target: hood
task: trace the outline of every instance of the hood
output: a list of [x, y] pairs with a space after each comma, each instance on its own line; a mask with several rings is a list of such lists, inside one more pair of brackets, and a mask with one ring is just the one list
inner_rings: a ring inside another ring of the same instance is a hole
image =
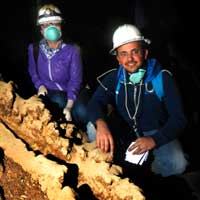
[[160, 64], [156, 59], [152, 58], [153, 59], [147, 59], [146, 74], [146, 76], [144, 82], [145, 83], [152, 81], [152, 79], [154, 79], [161, 70], [161, 68], [162, 68]]

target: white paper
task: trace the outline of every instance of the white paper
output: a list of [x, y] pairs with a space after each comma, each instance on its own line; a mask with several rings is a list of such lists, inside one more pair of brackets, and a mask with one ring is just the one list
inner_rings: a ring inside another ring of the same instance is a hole
[[125, 161], [132, 162], [130, 163], [142, 165], [144, 161], [146, 161], [148, 157], [148, 153], [150, 152], [147, 151], [143, 153], [138, 155], [132, 153], [137, 149], [133, 149], [132, 151], [128, 151], [129, 147], [135, 143], [136, 142], [132, 142], [127, 149], [125, 155]]

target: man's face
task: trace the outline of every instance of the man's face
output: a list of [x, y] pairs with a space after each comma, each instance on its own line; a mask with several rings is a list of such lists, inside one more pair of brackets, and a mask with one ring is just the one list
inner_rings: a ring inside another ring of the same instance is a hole
[[142, 67], [143, 64], [146, 59], [147, 59], [148, 51], [147, 49], [143, 49], [142, 47], [142, 43], [139, 41], [134, 41], [136, 42], [131, 42], [123, 45], [119, 47], [118, 47], [117, 51], [117, 55], [116, 57], [120, 65], [121, 64], [128, 72], [132, 73], [136, 71], [137, 71], [138, 68]]

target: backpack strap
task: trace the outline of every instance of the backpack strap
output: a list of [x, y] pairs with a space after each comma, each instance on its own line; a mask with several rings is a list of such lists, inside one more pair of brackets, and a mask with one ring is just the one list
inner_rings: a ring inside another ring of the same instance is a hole
[[39, 50], [39, 44], [36, 42], [34, 42], [33, 45], [33, 55], [35, 62], [36, 65], [37, 63], [38, 56]]
[[124, 81], [123, 67], [121, 66], [119, 66], [117, 74], [117, 80], [118, 80], [115, 92], [115, 99], [117, 105], [118, 103], [118, 96], [121, 85], [121, 81]]
[[39, 52], [39, 44], [36, 42], [34, 42], [33, 45], [33, 54], [35, 62], [36, 66], [37, 65], [37, 61]]
[[152, 81], [153, 88], [160, 101], [161, 101], [164, 96], [163, 80], [163, 72], [165, 72], [169, 73], [172, 77], [172, 73], [170, 71], [166, 70], [161, 70], [158, 74]]

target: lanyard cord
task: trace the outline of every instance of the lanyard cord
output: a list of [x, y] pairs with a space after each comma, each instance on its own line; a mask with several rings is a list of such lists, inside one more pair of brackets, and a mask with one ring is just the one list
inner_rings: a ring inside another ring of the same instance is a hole
[[138, 101], [136, 98], [137, 96], [137, 87], [138, 86], [134, 85], [134, 99], [135, 111], [133, 116], [132, 117], [128, 108], [128, 104], [127, 85], [125, 76], [125, 72], [123, 69], [124, 75], [124, 80], [125, 96], [125, 107], [129, 117], [132, 121], [133, 119], [136, 125], [136, 114], [137, 114], [140, 102], [141, 90], [143, 82], [141, 80], [139, 87]]
[[142, 86], [142, 82], [141, 80], [139, 87], [138, 101], [136, 98], [137, 94], [136, 96], [137, 92], [137, 86], [134, 86], [134, 99], [135, 111], [133, 116], [132, 117], [128, 108], [128, 100], [127, 95], [128, 97], [127, 92], [127, 88], [126, 83], [124, 83], [125, 89], [125, 107], [129, 117], [132, 121], [133, 119], [136, 125], [136, 114], [137, 114], [140, 102], [141, 90]]
[[138, 110], [140, 102], [141, 93], [143, 81], [141, 81], [139, 85], [139, 89], [138, 100], [136, 99], [137, 95], [137, 87], [138, 86], [134, 85], [134, 101], [135, 111], [133, 116], [132, 117], [128, 108], [128, 102], [127, 85], [125, 76], [125, 72], [123, 69], [124, 76], [124, 80], [125, 96], [125, 107], [128, 115], [130, 119], [134, 121], [134, 123], [133, 128], [138, 138], [139, 136], [140, 138], [140, 134], [138, 132], [136, 117]]

